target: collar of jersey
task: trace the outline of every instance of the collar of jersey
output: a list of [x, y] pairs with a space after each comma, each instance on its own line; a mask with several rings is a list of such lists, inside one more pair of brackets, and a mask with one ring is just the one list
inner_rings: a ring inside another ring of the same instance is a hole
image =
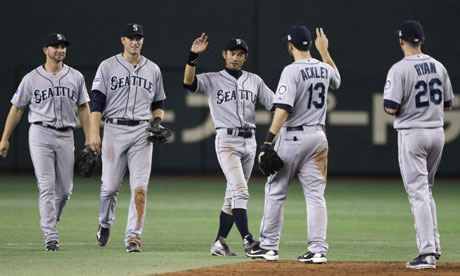
[[147, 62], [145, 57], [141, 55], [141, 59], [139, 63], [134, 67], [133, 65], [126, 61], [122, 55], [122, 53], [121, 53], [116, 56], [116, 57], [124, 66], [130, 69], [130, 71], [135, 71], [141, 67], [142, 67], [143, 63]]
[[430, 58], [431, 57], [427, 55], [422, 53], [423, 54], [417, 54], [411, 55], [404, 57], [404, 59], [411, 60], [421, 60]]
[[61, 71], [56, 74], [51, 73], [45, 70], [47, 69], [44, 68], [44, 64], [41, 65], [36, 69], [40, 70], [38, 71], [45, 75], [52, 76], [60, 76], [66, 72], [67, 72], [67, 68], [68, 66], [64, 64], [63, 65], [62, 69], [61, 70]]
[[231, 75], [227, 72], [226, 71], [225, 69], [224, 69], [219, 72], [226, 78], [235, 82], [236, 82], [240, 81], [246, 78], [243, 78], [246, 76], [247, 72], [243, 70], [241, 70], [242, 74], [238, 79], [236, 79]]
[[295, 61], [292, 63], [299, 64], [316, 64], [320, 62], [320, 61], [314, 58], [310, 58], [308, 59], [303, 59]]

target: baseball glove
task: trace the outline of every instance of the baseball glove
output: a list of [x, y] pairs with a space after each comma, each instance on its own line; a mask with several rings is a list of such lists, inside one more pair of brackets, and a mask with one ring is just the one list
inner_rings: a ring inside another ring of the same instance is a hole
[[263, 144], [260, 148], [260, 153], [264, 152], [260, 159], [259, 166], [260, 171], [266, 176], [269, 176], [280, 170], [280, 169], [284, 167], [284, 163], [270, 144]]
[[78, 175], [86, 177], [90, 177], [92, 173], [93, 173], [97, 165], [98, 155], [99, 154], [94, 153], [90, 146], [89, 145], [85, 145], [81, 151], [79, 156], [75, 164], [75, 169]]
[[155, 144], [161, 144], [167, 142], [171, 137], [171, 130], [158, 124], [153, 124], [151, 128], [147, 129], [153, 135], [151, 135], [147, 138], [149, 142], [151, 142]]

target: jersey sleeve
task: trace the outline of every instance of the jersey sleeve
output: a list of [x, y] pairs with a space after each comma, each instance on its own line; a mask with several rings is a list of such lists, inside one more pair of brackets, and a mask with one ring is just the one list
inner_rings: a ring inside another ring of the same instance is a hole
[[92, 89], [90, 90], [97, 90], [104, 94], [105, 95], [107, 95], [107, 89], [106, 89], [109, 76], [105, 73], [107, 72], [105, 69], [105, 62], [102, 62], [99, 66], [96, 73], [95, 77], [92, 84]]
[[401, 76], [402, 75], [397, 72], [397, 69], [393, 66], [389, 71], [387, 75], [387, 79], [385, 83], [384, 90], [384, 100], [390, 100], [397, 103], [397, 104], [401, 104], [401, 103], [403, 96], [403, 90], [404, 92]]
[[153, 101], [151, 102], [155, 102], [159, 101], [167, 99], [166, 98], [166, 97], [163, 84], [162, 75], [160, 70], [157, 66], [157, 70], [155, 70], [155, 85]]
[[332, 67], [330, 65], [326, 64], [328, 67], [329, 72], [330, 76], [330, 87], [331, 89], [336, 90], [340, 87], [341, 81], [341, 77], [339, 72]]
[[27, 107], [30, 103], [32, 99], [33, 92], [32, 90], [32, 86], [30, 82], [30, 79], [29, 74], [25, 76], [24, 77], [19, 85], [18, 89], [15, 92], [11, 100], [11, 103], [17, 107], [23, 109]]
[[295, 102], [297, 87], [297, 82], [289, 67], [285, 67], [281, 75], [276, 91], [274, 100], [274, 104], [284, 104], [293, 107]]
[[268, 110], [271, 110], [273, 106], [274, 94], [272, 90], [267, 86], [261, 78], [259, 78], [260, 83], [259, 84], [258, 99], [261, 104]]
[[79, 106], [86, 103], [90, 101], [90, 99], [87, 90], [85, 80], [82, 74], [80, 72], [78, 75], [78, 86], [79, 84], [78, 90], [79, 88], [78, 94], [78, 98], [77, 105]]
[[452, 100], [454, 97], [453, 91], [451, 83], [447, 70], [445, 70], [445, 79], [444, 84], [445, 82], [444, 97], [444, 102], [446, 102]]
[[207, 94], [207, 92], [209, 89], [209, 75], [205, 73], [201, 74], [199, 74], [195, 76], [197, 83], [197, 88], [195, 91], [187, 90], [190, 93], [202, 92]]

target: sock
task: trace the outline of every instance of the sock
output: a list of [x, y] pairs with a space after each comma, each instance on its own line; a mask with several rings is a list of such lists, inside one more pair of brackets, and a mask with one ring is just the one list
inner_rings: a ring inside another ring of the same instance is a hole
[[244, 238], [248, 233], [249, 235], [248, 224], [247, 211], [246, 209], [234, 208], [236, 209], [232, 209], [234, 220], [237, 227], [240, 233], [242, 238], [244, 239]]
[[233, 225], [234, 221], [234, 217], [231, 215], [226, 214], [225, 212], [221, 211], [220, 216], [220, 224], [217, 236], [215, 241], [217, 241], [220, 236], [226, 238], [227, 238], [228, 235]]

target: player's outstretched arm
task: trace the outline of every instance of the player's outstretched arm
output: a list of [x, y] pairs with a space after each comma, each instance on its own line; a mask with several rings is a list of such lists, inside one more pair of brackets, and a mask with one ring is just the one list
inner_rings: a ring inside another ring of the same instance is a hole
[[[284, 124], [289, 114], [286, 110], [280, 108], [276, 108], [274, 112], [273, 119], [270, 127], [268, 132], [267, 133], [264, 143], [272, 145], [274, 137], [278, 134], [281, 128]], [[263, 152], [261, 152], [258, 157], [259, 163], [261, 160], [261, 158], [263, 154]]]
[[317, 49], [321, 56], [323, 62], [330, 65], [333, 68], [337, 71], [338, 71], [338, 69], [331, 57], [328, 51], [328, 40], [322, 28], [316, 28], [316, 32], [317, 36], [315, 40], [315, 45]]
[[100, 127], [100, 123], [102, 116], [101, 112], [93, 111], [90, 116], [89, 123], [89, 131], [90, 129], [89, 136], [89, 144], [91, 148], [95, 153], [99, 154], [101, 152], [101, 148]]
[[85, 145], [89, 145], [90, 141], [90, 111], [88, 103], [86, 103], [79, 106], [78, 107], [78, 114], [80, 121], [85, 137]]
[[14, 129], [20, 120], [24, 111], [24, 109], [19, 108], [14, 105], [12, 105], [6, 121], [2, 137], [0, 143], [0, 154], [2, 157], [6, 157], [8, 153], [9, 145], [9, 138], [11, 135]]
[[184, 85], [192, 85], [194, 81], [196, 72], [195, 67], [199, 54], [205, 51], [207, 47], [208, 43], [208, 38], [206, 34], [202, 32], [202, 34], [199, 38], [195, 39], [191, 47], [190, 52], [185, 69], [184, 76]]

